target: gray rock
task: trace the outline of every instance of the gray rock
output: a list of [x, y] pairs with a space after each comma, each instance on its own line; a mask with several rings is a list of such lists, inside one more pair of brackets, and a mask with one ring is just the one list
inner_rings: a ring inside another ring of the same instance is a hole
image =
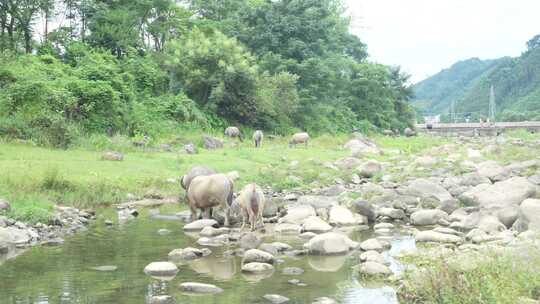
[[204, 135], [203, 138], [203, 142], [205, 149], [211, 150], [223, 148], [223, 140], [213, 137], [206, 135]]
[[459, 208], [459, 202], [457, 199], [453, 198], [451, 199], [442, 201], [440, 204], [438, 208], [449, 214], [450, 214]]
[[242, 265], [241, 271], [247, 273], [259, 273], [272, 271], [275, 269], [274, 268], [271, 264], [255, 262], [251, 262], [253, 263], [249, 263]]
[[378, 161], [374, 160], [370, 160], [358, 167], [360, 175], [367, 178], [370, 178], [381, 173], [382, 171], [382, 166]]
[[11, 206], [9, 202], [7, 200], [0, 198], [0, 212], [4, 212], [9, 211], [11, 210]]
[[535, 185], [540, 186], [540, 174], [537, 174], [530, 176], [528, 179], [529, 182]]
[[335, 162], [335, 164], [339, 169], [346, 170], [351, 170], [357, 167], [362, 164], [362, 161], [360, 159], [353, 157], [349, 157], [342, 159]]
[[247, 251], [246, 251], [243, 258], [242, 263], [245, 264], [255, 262], [271, 264], [275, 263], [274, 262], [274, 256], [271, 254], [267, 252], [261, 250], [255, 249], [251, 249]]
[[497, 216], [498, 220], [508, 228], [511, 228], [512, 226], [519, 217], [520, 213], [520, 208], [517, 206], [510, 206], [502, 208], [498, 211], [497, 212]]
[[167, 229], [159, 229], [157, 233], [160, 235], [167, 235], [171, 233], [171, 231]]
[[496, 234], [505, 230], [506, 230], [506, 226], [500, 222], [496, 216], [488, 215], [487, 216], [483, 216], [480, 220], [478, 224], [478, 228], [486, 233], [491, 235]]
[[482, 184], [477, 186], [461, 195], [460, 199], [466, 204], [484, 207], [505, 207], [511, 205], [518, 205], [526, 199], [533, 196], [536, 191], [535, 187], [523, 177], [512, 177], [512, 178], [490, 185]]
[[243, 234], [239, 239], [238, 243], [240, 248], [247, 249], [253, 249], [259, 247], [259, 246], [262, 242], [262, 238], [255, 233], [251, 232], [250, 232]]
[[209, 249], [203, 250], [195, 248], [189, 247], [182, 249], [175, 249], [170, 252], [169, 252], [168, 256], [169, 260], [192, 260], [197, 259], [210, 254], [211, 252]]
[[505, 168], [500, 165], [496, 162], [491, 160], [487, 161], [485, 161], [477, 165], [477, 173], [481, 176], [489, 178], [492, 181], [500, 181], [505, 179], [507, 175]]
[[150, 299], [149, 304], [173, 304], [175, 303], [175, 299], [171, 296], [167, 295], [159, 295], [157, 296], [152, 296]]
[[302, 226], [302, 230], [304, 231], [318, 233], [323, 233], [332, 230], [332, 226], [331, 226], [323, 220], [316, 216], [310, 216], [303, 221]]
[[357, 248], [359, 244], [355, 242], [350, 239], [345, 235], [339, 233], [329, 232], [322, 234], [318, 235], [308, 241], [308, 242], [304, 244], [304, 248], [310, 252], [314, 254], [328, 255], [337, 254], [342, 254], [346, 253], [352, 249]]
[[373, 238], [364, 241], [361, 243], [360, 244], [360, 248], [364, 251], [369, 251], [374, 250], [372, 251], [382, 252], [384, 248], [383, 249], [383, 245], [375, 238]]
[[304, 271], [302, 268], [296, 267], [286, 267], [282, 269], [282, 274], [287, 275], [300, 275], [304, 273]]
[[416, 234], [414, 239], [418, 242], [428, 242], [447, 243], [451, 243], [458, 244], [463, 242], [462, 238], [458, 236], [451, 234], [442, 233], [435, 231], [432, 230], [428, 231], [422, 231]]
[[193, 143], [189, 143], [185, 145], [184, 146], [184, 151], [188, 154], [197, 154], [198, 152], [196, 147]]
[[421, 197], [429, 197], [431, 196], [436, 198], [440, 201], [448, 200], [453, 198], [448, 191], [443, 187], [439, 184], [427, 179], [417, 179], [410, 183], [406, 190], [406, 194], [413, 195]]
[[383, 216], [388, 217], [395, 220], [396, 219], [402, 219], [406, 217], [406, 215], [404, 211], [400, 209], [390, 208], [380, 208], [377, 212], [378, 216]]
[[185, 230], [183, 231], [199, 231], [206, 227], [216, 227], [218, 226], [218, 222], [216, 220], [212, 219], [199, 219], [201, 220], [197, 220], [185, 225], [183, 229]]
[[212, 237], [228, 233], [230, 229], [226, 228], [215, 228], [211, 226], [206, 226], [199, 232], [200, 236]]
[[315, 208], [310, 205], [299, 204], [301, 205], [297, 205], [291, 206], [287, 209], [287, 213], [284, 217], [280, 218], [278, 222], [281, 223], [300, 224], [307, 218], [311, 216], [316, 216]]
[[114, 151], [109, 151], [102, 154], [102, 160], [111, 161], [123, 161], [124, 157], [124, 156], [122, 153]]
[[353, 139], [347, 142], [344, 146], [345, 149], [349, 149], [350, 150], [352, 155], [355, 156], [362, 156], [366, 154], [381, 154], [381, 150], [378, 148], [376, 144], [366, 138], [362, 137], [358, 137], [360, 138]]
[[268, 295], [264, 295], [263, 298], [270, 302], [274, 304], [279, 304], [289, 302], [289, 298], [280, 295], [274, 294], [266, 294]]
[[318, 297], [320, 298], [316, 298], [312, 303], [313, 304], [337, 304], [337, 301], [333, 299], [326, 297]]
[[336, 196], [330, 196], [310, 195], [305, 195], [298, 198], [298, 204], [301, 205], [308, 205], [316, 209], [324, 208], [328, 208], [338, 203], [338, 197]]
[[522, 216], [520, 219], [523, 223], [527, 225], [528, 229], [536, 231], [540, 231], [540, 199], [528, 199], [523, 201], [520, 207]]
[[170, 262], [153, 262], [149, 264], [144, 268], [145, 275], [146, 274], [155, 277], [174, 277], [178, 272], [179, 271], [176, 265]]
[[491, 180], [488, 177], [480, 175], [478, 172], [472, 172], [463, 175], [461, 180], [460, 183], [461, 186], [471, 186], [473, 187], [482, 184], [491, 184]]
[[391, 275], [392, 271], [386, 266], [376, 262], [368, 261], [361, 264], [360, 263], [359, 271], [361, 274], [369, 276], [382, 276]]
[[279, 223], [281, 224], [277, 224], [274, 228], [274, 230], [276, 233], [285, 234], [300, 234], [302, 228], [300, 225], [296, 224], [284, 223]]
[[220, 236], [212, 237], [202, 237], [197, 240], [197, 243], [202, 246], [217, 247], [223, 246], [228, 244], [229, 243], [229, 239], [228, 235], [218, 235]]
[[354, 225], [362, 223], [362, 222], [358, 217], [354, 216], [352, 212], [348, 209], [342, 206], [336, 205], [331, 208], [329, 214], [329, 222], [332, 224], [339, 226], [345, 226]]
[[407, 138], [408, 137], [416, 136], [416, 132], [412, 130], [413, 129], [407, 127], [407, 128], [404, 129], [404, 134]]
[[186, 282], [180, 284], [180, 289], [184, 292], [188, 293], [203, 294], [217, 294], [223, 292], [223, 289], [211, 284], [198, 283], [194, 282]]
[[419, 226], [434, 225], [438, 223], [442, 220], [448, 220], [448, 214], [441, 210], [435, 209], [431, 209], [429, 210], [420, 210], [415, 212], [411, 214], [411, 224]]
[[113, 265], [105, 265], [101, 266], [91, 267], [90, 269], [103, 272], [110, 272], [115, 271], [119, 268], [117, 266]]
[[368, 250], [370, 251], [363, 252], [359, 257], [361, 262], [368, 262], [366, 261], [375, 262], [381, 264], [388, 264], [388, 263], [381, 254], [377, 251], [373, 250]]

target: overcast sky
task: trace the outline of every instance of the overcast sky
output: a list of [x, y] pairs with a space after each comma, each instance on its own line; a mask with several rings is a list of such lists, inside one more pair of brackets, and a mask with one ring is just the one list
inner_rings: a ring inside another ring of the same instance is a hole
[[540, 0], [346, 0], [350, 14], [353, 18], [353, 32], [367, 44], [371, 60], [390, 65], [400, 65], [411, 74], [413, 82], [419, 81], [448, 67], [457, 61], [474, 57], [485, 59], [497, 58], [505, 56], [519, 56], [526, 48], [525, 43], [536, 34], [540, 34]]

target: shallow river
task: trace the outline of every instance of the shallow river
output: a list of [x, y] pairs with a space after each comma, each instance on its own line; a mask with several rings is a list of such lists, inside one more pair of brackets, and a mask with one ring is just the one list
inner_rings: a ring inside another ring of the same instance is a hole
[[[174, 280], [166, 282], [157, 281], [143, 273], [144, 266], [154, 261], [167, 260], [167, 254], [174, 248], [197, 247], [196, 240], [184, 235], [182, 222], [152, 219], [145, 214], [123, 225], [108, 228], [103, 224], [104, 217], [97, 220], [88, 231], [66, 239], [65, 245], [58, 247], [34, 247], [15, 259], [0, 262], [0, 303], [116, 303], [147, 303], [152, 295], [172, 295], [178, 303], [270, 303], [261, 297], [269, 293], [282, 295], [291, 299], [290, 303], [310, 303], [316, 298], [324, 296], [338, 299], [343, 303], [398, 303], [393, 288], [382, 285], [370, 285], [361, 281], [350, 267], [358, 263], [352, 256], [312, 257], [282, 257], [284, 262], [278, 265], [272, 276], [264, 278], [247, 277], [240, 272], [240, 258], [224, 256], [223, 249], [211, 248], [213, 252], [210, 256], [180, 266], [180, 271]], [[177, 285], [188, 281], [214, 284], [224, 289], [223, 293], [211, 296], [191, 296], [182, 294]], [[414, 241], [409, 238], [396, 236], [391, 252], [414, 246]], [[303, 268], [306, 272], [298, 276], [281, 275], [281, 269], [291, 266]], [[303, 241], [273, 237], [264, 241], [284, 241], [296, 248], [301, 248]], [[92, 266], [114, 265], [118, 270], [107, 272], [92, 270]], [[360, 241], [371, 237], [370, 231], [351, 235], [354, 240]], [[295, 278], [308, 285], [301, 287], [287, 282]], [[386, 252], [386, 257], [392, 261], [392, 270], [399, 271], [399, 267]], [[157, 231], [164, 228], [172, 231], [167, 235], [159, 235]]]

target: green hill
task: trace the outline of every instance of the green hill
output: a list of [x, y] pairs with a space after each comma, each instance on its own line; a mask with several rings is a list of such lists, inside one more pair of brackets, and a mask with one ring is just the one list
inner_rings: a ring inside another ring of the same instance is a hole
[[456, 63], [449, 68], [443, 70], [435, 75], [424, 80], [414, 85], [415, 97], [413, 105], [422, 112], [438, 114], [447, 112], [450, 107], [452, 101], [457, 101], [461, 100], [468, 90], [475, 85], [480, 77], [499, 63], [506, 59], [490, 60], [481, 60], [477, 58], [472, 58], [467, 60], [461, 61]]
[[514, 58], [507, 57], [493, 60], [482, 60], [475, 58], [459, 62], [435, 75], [413, 86], [416, 96], [412, 104], [422, 112], [426, 113], [443, 114], [443, 119], [448, 117], [449, 109], [452, 101], [456, 101], [456, 110], [459, 118], [469, 113], [472, 119], [488, 116], [490, 88], [493, 84], [495, 93], [497, 120], [510, 120], [515, 121], [540, 119], [540, 34], [527, 43], [528, 49], [521, 56]]

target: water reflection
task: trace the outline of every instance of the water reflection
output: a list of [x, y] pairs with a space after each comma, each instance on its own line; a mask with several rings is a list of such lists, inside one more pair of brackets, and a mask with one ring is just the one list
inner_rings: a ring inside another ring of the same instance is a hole
[[348, 258], [348, 255], [339, 255], [335, 256], [307, 256], [308, 262], [312, 269], [321, 272], [336, 272], [340, 270], [345, 264]]
[[203, 274], [213, 278], [217, 280], [229, 280], [233, 278], [236, 273], [237, 266], [237, 262], [234, 257], [230, 257], [222, 256], [220, 257], [212, 255], [188, 262], [189, 267], [194, 271], [199, 274]]
[[[265, 303], [261, 296], [268, 293], [276, 293], [290, 298], [292, 303], [310, 303], [317, 297], [334, 297], [338, 289], [337, 285], [344, 281], [350, 283], [354, 274], [350, 268], [359, 262], [350, 256], [311, 256], [293, 257], [283, 256], [283, 264], [276, 265], [275, 272], [251, 275], [240, 273], [240, 257], [224, 255], [224, 251], [232, 248], [216, 248], [211, 255], [179, 265], [180, 271], [171, 281], [157, 281], [143, 274], [143, 268], [151, 262], [167, 259], [168, 254], [172, 249], [191, 247], [202, 248], [196, 242], [198, 234], [184, 235], [181, 222], [157, 220], [141, 216], [120, 227], [107, 228], [105, 224], [99, 222], [88, 232], [67, 239], [64, 246], [55, 248], [47, 247], [33, 248], [15, 260], [9, 260], [0, 266], [0, 303], [19, 304], [52, 303], [135, 304], [164, 303], [159, 300], [198, 304], [219, 303]], [[378, 288], [359, 286], [345, 290], [345, 303], [397, 303], [394, 291], [388, 287]], [[225, 289], [221, 295], [208, 297], [188, 297], [180, 292], [178, 284], [189, 281], [213, 284]], [[392, 249], [384, 255], [392, 262], [392, 270], [399, 271], [399, 265], [391, 256], [397, 252], [414, 248], [414, 240], [409, 237], [392, 242]], [[287, 238], [270, 234], [263, 236], [264, 242], [283, 241], [300, 249], [305, 241], [298, 238]], [[294, 277], [282, 275], [280, 270], [285, 267], [300, 267], [306, 271], [302, 274]], [[372, 237], [371, 232], [356, 232], [351, 234], [351, 238], [360, 241]], [[89, 269], [98, 265], [116, 265], [118, 270], [105, 272]], [[300, 288], [291, 286], [287, 281], [296, 278], [309, 286]], [[172, 232], [165, 236], [156, 235], [158, 229], [167, 229]]]

